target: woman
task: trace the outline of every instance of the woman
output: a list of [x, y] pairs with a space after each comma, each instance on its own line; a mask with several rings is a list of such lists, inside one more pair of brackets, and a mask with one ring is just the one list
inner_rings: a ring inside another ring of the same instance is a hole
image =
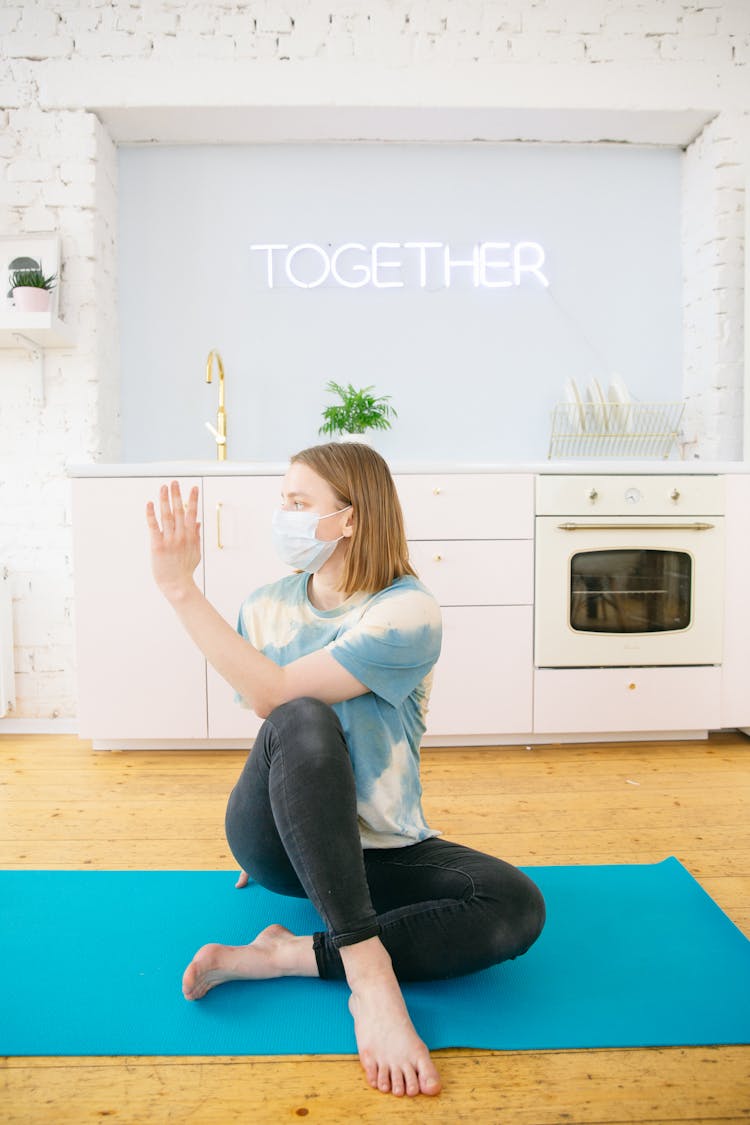
[[274, 892], [309, 898], [325, 923], [325, 932], [298, 936], [278, 925], [269, 926], [247, 946], [206, 945], [199, 950], [183, 976], [183, 994], [193, 1001], [221, 982], [293, 975], [347, 980], [360, 1060], [371, 1086], [396, 1095], [437, 1094], [441, 1088], [437, 1071], [407, 1012], [398, 981], [444, 978], [479, 970], [522, 953], [535, 941], [544, 923], [544, 904], [538, 889], [522, 872], [499, 860], [443, 840], [426, 824], [421, 805], [419, 747], [441, 635], [440, 610], [410, 566], [399, 500], [386, 461], [364, 444], [342, 443], [313, 447], [294, 455], [283, 482], [281, 509], [273, 515], [273, 534], [282, 560], [298, 571], [253, 593], [241, 607], [238, 631], [233, 630], [203, 596], [192, 577], [201, 555], [197, 489], [192, 490], [185, 510], [177, 483], [160, 489], [160, 523], [151, 502], [147, 508], [154, 579], [207, 659], [264, 721], [229, 803], [225, 825], [230, 846], [242, 870], [238, 887], [251, 877]]

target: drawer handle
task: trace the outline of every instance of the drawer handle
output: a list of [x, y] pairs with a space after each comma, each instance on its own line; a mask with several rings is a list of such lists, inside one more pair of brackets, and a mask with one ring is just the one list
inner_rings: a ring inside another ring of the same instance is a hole
[[433, 494], [436, 495], [440, 495], [442, 490], [439, 486], [437, 486], [433, 488]]
[[443, 556], [440, 554], [434, 554], [433, 558], [435, 562], [440, 562], [443, 560]]
[[216, 506], [217, 528], [217, 546], [219, 550], [223, 550], [221, 521], [222, 509], [222, 503], [218, 502]]
[[637, 685], [633, 682], [632, 682], [628, 684], [628, 690], [632, 691], [636, 690]]

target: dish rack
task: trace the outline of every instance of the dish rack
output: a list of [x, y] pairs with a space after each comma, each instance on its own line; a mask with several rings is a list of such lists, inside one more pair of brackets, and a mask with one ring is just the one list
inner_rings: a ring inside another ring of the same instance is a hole
[[615, 457], [668, 458], [679, 437], [679, 430], [685, 406], [683, 402], [651, 403], [567, 403], [557, 403], [553, 409], [548, 459], [580, 457]]

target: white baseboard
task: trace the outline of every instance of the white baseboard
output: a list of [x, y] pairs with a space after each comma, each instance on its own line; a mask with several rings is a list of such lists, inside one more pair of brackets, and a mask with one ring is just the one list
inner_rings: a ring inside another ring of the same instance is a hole
[[185, 739], [181, 740], [163, 739], [136, 739], [114, 740], [92, 739], [92, 747], [93, 751], [172, 750], [241, 750], [247, 752], [253, 745], [253, 738], [246, 739]]
[[0, 734], [77, 734], [78, 723], [76, 718], [45, 719], [33, 718], [0, 718]]
[[[599, 742], [680, 741], [702, 740], [707, 738], [709, 732], [705, 730], [682, 731], [577, 733], [563, 732], [556, 734], [506, 734], [454, 736], [424, 736], [421, 744], [425, 747], [498, 746], [524, 746]], [[253, 745], [253, 738], [244, 739], [152, 740], [93, 740], [92, 745], [94, 750], [165, 749], [218, 749], [247, 750]], [[5, 734], [78, 734], [78, 722], [76, 718], [45, 719], [23, 718], [0, 718], [0, 735]], [[750, 728], [735, 728], [740, 732], [750, 737]]]
[[680, 731], [589, 733], [564, 732], [553, 734], [500, 734], [476, 736], [424, 736], [421, 745], [434, 748], [443, 747], [519, 746], [528, 749], [541, 745], [652, 741], [690, 741], [707, 739], [709, 731], [703, 730]]

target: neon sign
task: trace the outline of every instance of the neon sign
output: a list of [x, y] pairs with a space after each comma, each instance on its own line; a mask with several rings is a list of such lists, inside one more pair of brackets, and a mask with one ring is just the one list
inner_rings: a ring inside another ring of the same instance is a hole
[[450, 244], [439, 242], [375, 242], [369, 246], [359, 242], [346, 242], [334, 247], [308, 242], [296, 244], [251, 244], [250, 251], [265, 255], [265, 283], [269, 289], [292, 286], [303, 289], [313, 289], [324, 285], [355, 289], [367, 287], [378, 289], [416, 288], [421, 289], [451, 288], [456, 283], [476, 288], [499, 289], [518, 287], [527, 281], [547, 288], [550, 282], [542, 270], [546, 254], [539, 243], [530, 241], [508, 242], [479, 242], [464, 251], [454, 250]]

